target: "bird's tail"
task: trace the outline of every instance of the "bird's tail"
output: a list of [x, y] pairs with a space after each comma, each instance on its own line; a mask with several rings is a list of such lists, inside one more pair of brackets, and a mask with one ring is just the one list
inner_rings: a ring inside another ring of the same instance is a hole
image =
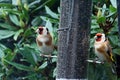
[[117, 66], [115, 61], [113, 62], [112, 63], [111, 69], [113, 74], [117, 74], [116, 69]]

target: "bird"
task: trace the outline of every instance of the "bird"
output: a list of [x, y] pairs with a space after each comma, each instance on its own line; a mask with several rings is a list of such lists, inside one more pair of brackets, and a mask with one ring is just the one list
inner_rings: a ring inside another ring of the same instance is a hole
[[116, 63], [115, 65], [115, 61], [113, 57], [112, 50], [110, 43], [108, 39], [105, 35], [104, 33], [97, 33], [94, 38], [95, 39], [94, 46], [95, 54], [102, 63], [107, 62], [111, 64], [112, 64], [112, 72], [115, 73], [115, 70], [114, 70]]
[[52, 53], [55, 49], [56, 49], [58, 48], [54, 45], [53, 44], [53, 39], [50, 33], [48, 28], [43, 26], [39, 26], [36, 31], [38, 35], [37, 34], [36, 41], [36, 42], [41, 53], [41, 56], [45, 57], [43, 56], [51, 57]]

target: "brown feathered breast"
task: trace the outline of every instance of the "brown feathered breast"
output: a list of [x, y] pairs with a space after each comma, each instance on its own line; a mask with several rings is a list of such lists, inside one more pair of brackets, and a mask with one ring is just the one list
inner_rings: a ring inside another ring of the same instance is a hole
[[100, 42], [95, 42], [94, 47], [95, 45], [95, 52], [97, 56], [101, 59], [102, 59], [103, 56], [103, 60], [104, 60], [108, 62], [113, 62], [114, 61], [112, 57], [113, 57], [112, 52], [112, 50], [109, 44], [108, 38], [106, 41], [99, 43]]
[[43, 54], [51, 54], [53, 51], [54, 47], [52, 43], [52, 37], [49, 32], [47, 35], [38, 35], [36, 39], [37, 44], [40, 50]]

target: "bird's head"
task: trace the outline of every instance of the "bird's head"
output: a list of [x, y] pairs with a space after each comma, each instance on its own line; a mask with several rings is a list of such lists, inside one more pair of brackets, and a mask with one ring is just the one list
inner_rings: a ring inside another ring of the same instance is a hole
[[105, 34], [101, 33], [97, 33], [94, 38], [95, 38], [95, 41], [98, 42], [104, 42], [105, 40]]
[[47, 35], [49, 32], [48, 28], [41, 26], [39, 27], [38, 28], [36, 31], [39, 35]]

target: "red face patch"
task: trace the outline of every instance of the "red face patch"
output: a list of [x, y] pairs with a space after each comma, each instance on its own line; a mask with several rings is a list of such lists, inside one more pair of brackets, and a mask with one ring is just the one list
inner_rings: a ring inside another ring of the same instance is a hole
[[96, 41], [101, 41], [101, 38], [97, 38]]
[[96, 41], [101, 41], [101, 39], [102, 35], [97, 35]]
[[102, 34], [101, 33], [97, 33], [96, 36], [102, 36]]
[[43, 30], [43, 27], [39, 27], [38, 30], [39, 28], [39, 34], [42, 34]]
[[96, 36], [96, 41], [101, 41], [102, 33], [98, 33], [94, 36]]

